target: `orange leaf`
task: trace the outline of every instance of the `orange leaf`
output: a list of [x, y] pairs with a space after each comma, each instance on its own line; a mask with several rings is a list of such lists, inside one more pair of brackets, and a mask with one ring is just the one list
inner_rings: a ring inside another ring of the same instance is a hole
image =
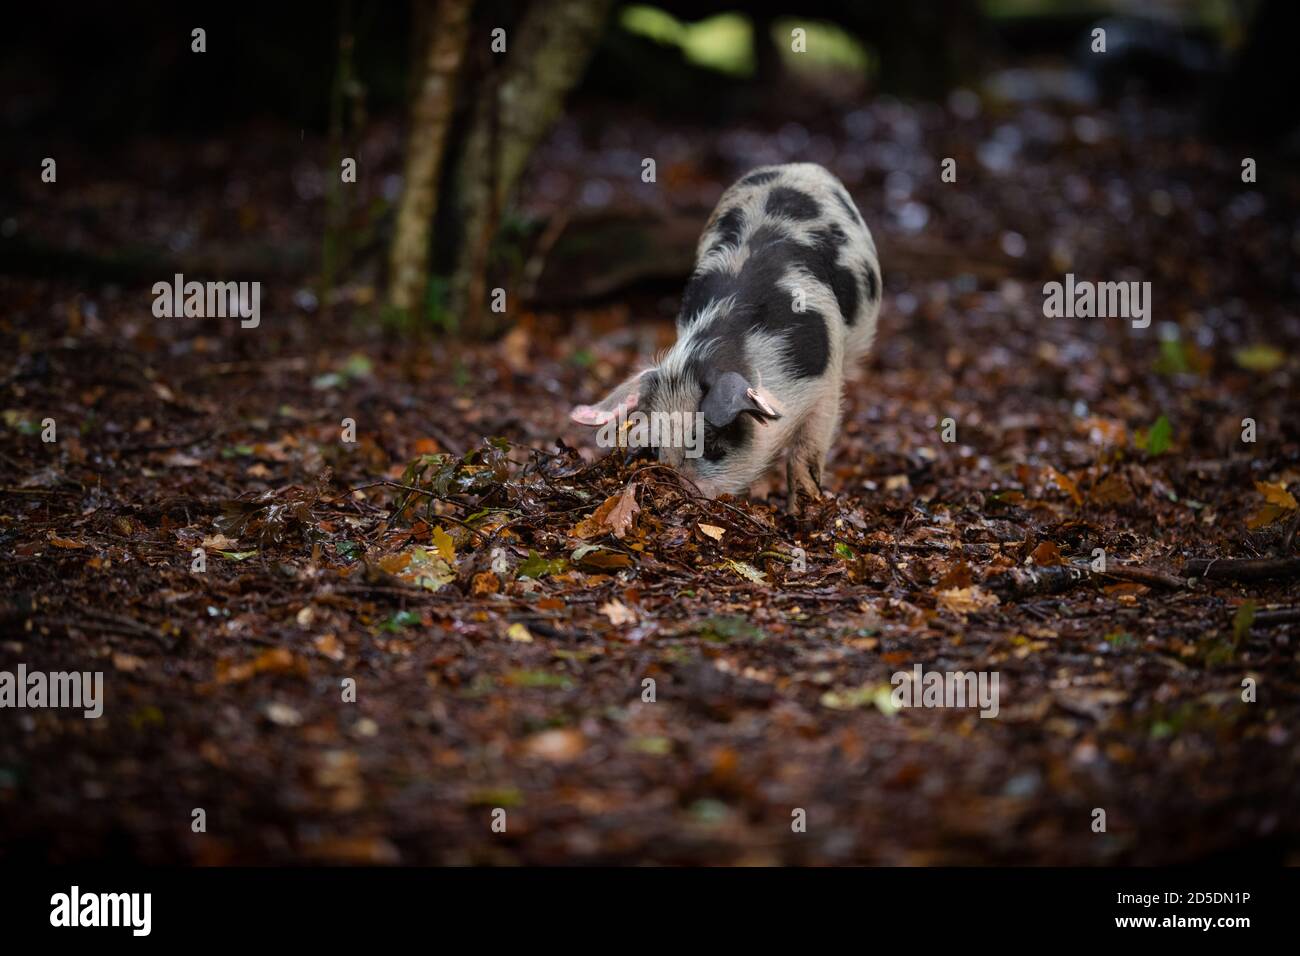
[[1037, 565], [1044, 566], [1062, 565], [1066, 563], [1057, 546], [1052, 541], [1042, 541], [1036, 548], [1032, 555], [1033, 560]]
[[1046, 477], [1069, 495], [1077, 506], [1081, 506], [1084, 501], [1074, 481], [1051, 466], [1045, 466], [1045, 473]]
[[1299, 506], [1295, 498], [1287, 489], [1285, 483], [1281, 482], [1270, 483], [1256, 480], [1255, 485], [1257, 490], [1262, 494], [1267, 502], [1284, 510], [1296, 510]]

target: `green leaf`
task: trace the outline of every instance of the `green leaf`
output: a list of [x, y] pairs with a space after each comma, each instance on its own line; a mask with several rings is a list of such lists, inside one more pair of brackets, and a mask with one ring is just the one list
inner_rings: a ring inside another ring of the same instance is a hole
[[731, 570], [743, 578], [757, 584], [766, 584], [766, 578], [762, 572], [746, 562], [731, 559], [727, 559], [723, 564]]
[[389, 632], [396, 632], [407, 626], [412, 626], [420, 623], [421, 619], [420, 615], [416, 612], [411, 610], [404, 610], [396, 613], [387, 621], [381, 626], [381, 630]]
[[670, 738], [660, 736], [637, 737], [628, 743], [629, 749], [634, 752], [656, 756], [665, 756], [672, 752], [673, 744]]
[[836, 554], [843, 559], [847, 561], [851, 561], [855, 559], [856, 555], [848, 545], [841, 542], [836, 542], [834, 549]]
[[1257, 344], [1237, 350], [1234, 354], [1234, 358], [1238, 366], [1249, 371], [1262, 372], [1271, 372], [1283, 364], [1286, 358], [1285, 353], [1273, 346], [1265, 344]]
[[696, 625], [695, 629], [704, 640], [723, 643], [739, 639], [762, 640], [765, 636], [763, 631], [745, 618], [737, 616], [715, 616], [704, 619]]
[[529, 556], [519, 567], [518, 572], [519, 576], [528, 578], [539, 579], [547, 575], [560, 573], [566, 570], [567, 562], [563, 559], [547, 559], [539, 556], [535, 550], [530, 550]]
[[573, 686], [572, 682], [567, 676], [546, 671], [538, 670], [517, 669], [509, 672], [505, 678], [506, 683], [512, 686], [530, 688], [548, 688], [569, 689]]
[[436, 591], [446, 584], [455, 580], [456, 573], [440, 555], [432, 554], [424, 548], [411, 548], [411, 560], [404, 578], [414, 573], [414, 581], [419, 587], [432, 591]]
[[373, 363], [364, 353], [354, 353], [335, 371], [327, 372], [315, 377], [312, 382], [313, 388], [317, 390], [326, 390], [340, 387], [358, 379], [368, 377], [372, 374]]
[[1255, 601], [1249, 600], [1240, 605], [1233, 618], [1233, 641], [1234, 647], [1239, 646], [1244, 638], [1248, 635], [1256, 615], [1257, 606]]
[[895, 704], [893, 698], [893, 687], [887, 683], [877, 684], [865, 684], [859, 687], [828, 691], [822, 694], [820, 702], [823, 707], [835, 710], [855, 710], [873, 704], [881, 713], [891, 717], [900, 709]]
[[257, 549], [246, 551], [218, 551], [217, 553], [230, 560], [237, 561], [244, 561], [258, 554]]
[[518, 788], [507, 786], [508, 787], [483, 788], [475, 791], [469, 798], [469, 803], [476, 805], [510, 808], [522, 804], [524, 798], [522, 793]]
[[1160, 355], [1155, 364], [1154, 368], [1157, 373], [1168, 376], [1187, 373], [1191, 370], [1183, 343], [1178, 339], [1163, 339], [1160, 343]]
[[1166, 415], [1161, 415], [1149, 430], [1137, 432], [1134, 437], [1134, 443], [1141, 450], [1153, 457], [1163, 454], [1172, 446], [1172, 427]]

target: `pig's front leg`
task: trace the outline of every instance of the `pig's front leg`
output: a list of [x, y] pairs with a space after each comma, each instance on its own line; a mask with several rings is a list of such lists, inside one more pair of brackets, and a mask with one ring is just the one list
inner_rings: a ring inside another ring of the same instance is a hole
[[796, 433], [787, 451], [787, 484], [789, 513], [797, 515], [803, 511], [799, 497], [806, 495], [814, 501], [821, 497], [822, 470], [838, 428], [840, 413], [839, 393], [840, 385], [838, 379], [831, 379], [825, 391]]
[[788, 450], [786, 458], [787, 504], [787, 512], [798, 517], [802, 511], [801, 497], [806, 495], [813, 500], [820, 498], [820, 487], [822, 458], [808, 446], [797, 443]]

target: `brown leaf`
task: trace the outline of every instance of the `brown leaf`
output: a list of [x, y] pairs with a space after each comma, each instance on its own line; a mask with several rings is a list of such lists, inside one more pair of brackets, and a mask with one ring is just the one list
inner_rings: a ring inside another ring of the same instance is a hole
[[540, 732], [527, 739], [524, 744], [524, 749], [529, 755], [555, 763], [566, 763], [577, 759], [585, 750], [586, 740], [582, 733], [572, 728], [558, 728]]
[[1112, 472], [1101, 481], [1094, 485], [1089, 493], [1090, 500], [1095, 504], [1102, 506], [1122, 505], [1133, 501], [1135, 496], [1129, 483], [1124, 476], [1116, 472]]
[[1255, 487], [1262, 494], [1267, 502], [1285, 510], [1296, 510], [1299, 506], [1296, 499], [1287, 489], [1285, 483], [1281, 482], [1268, 483], [1270, 482], [1255, 481]]
[[637, 482], [632, 482], [626, 488], [615, 507], [608, 513], [607, 522], [617, 537], [622, 538], [631, 527], [634, 517], [640, 509], [636, 501]]
[[940, 607], [962, 616], [968, 613], [979, 611], [998, 604], [998, 597], [976, 586], [971, 587], [947, 589], [938, 591], [936, 597]]
[[473, 596], [478, 597], [498, 593], [500, 589], [500, 581], [497, 575], [491, 571], [486, 571], [474, 575], [471, 584], [471, 591]]
[[600, 612], [606, 616], [612, 625], [617, 626], [635, 624], [637, 619], [635, 613], [618, 599], [612, 599], [600, 607]]
[[965, 561], [960, 560], [948, 566], [936, 586], [938, 590], [944, 590], [958, 588], [967, 588], [971, 586], [972, 580], [971, 570]]
[[1065, 565], [1066, 562], [1055, 543], [1043, 540], [1035, 549], [1031, 556], [1035, 564], [1042, 566], [1056, 566]]
[[1076, 505], [1083, 505], [1083, 500], [1075, 482], [1066, 475], [1050, 466], [1045, 466], [1044, 471], [1044, 476], [1058, 487], [1069, 495]]
[[616, 495], [606, 499], [591, 515], [581, 520], [571, 529], [570, 534], [574, 537], [581, 539], [586, 539], [599, 536], [607, 533], [606, 519], [610, 513], [619, 502], [620, 496]]

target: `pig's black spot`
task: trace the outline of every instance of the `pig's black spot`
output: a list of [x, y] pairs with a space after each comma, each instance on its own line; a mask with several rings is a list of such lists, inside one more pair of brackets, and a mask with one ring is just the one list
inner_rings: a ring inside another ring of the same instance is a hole
[[733, 292], [737, 277], [718, 271], [695, 273], [689, 280], [683, 295], [679, 326], [684, 327], [693, 322], [701, 311], [714, 301], [722, 299]]
[[724, 315], [713, 320], [711, 330], [717, 342], [707, 362], [721, 370], [747, 371], [743, 345], [747, 332], [760, 331], [785, 341], [786, 363], [793, 377], [815, 377], [824, 373], [830, 358], [830, 339], [825, 317], [810, 309], [796, 313], [792, 294], [777, 284], [795, 267], [834, 290], [833, 274], [837, 267], [832, 256], [839, 249], [834, 231], [825, 230], [820, 242], [804, 246], [769, 225], [755, 230], [748, 240], [749, 254], [739, 274], [712, 272], [696, 274], [687, 286], [679, 326], [685, 328], [711, 303], [734, 295], [734, 306]]
[[864, 269], [865, 282], [866, 286], [868, 301], [873, 302], [877, 301], [880, 297], [881, 292], [880, 287], [880, 278], [875, 269], [867, 264]]
[[780, 320], [781, 330], [787, 344], [784, 356], [786, 367], [793, 376], [801, 378], [817, 377], [824, 373], [829, 363], [830, 353], [829, 336], [824, 318], [814, 310], [806, 308], [801, 312], [795, 312], [791, 298], [778, 290], [774, 290], [778, 296], [783, 296], [786, 306]]
[[804, 258], [803, 265], [812, 273], [830, 286], [846, 325], [854, 325], [858, 311], [860, 290], [856, 273], [850, 268], [838, 264], [837, 258], [847, 239], [846, 235], [839, 225], [833, 223], [814, 232], [813, 255]]
[[704, 429], [703, 456], [706, 460], [715, 462], [721, 460], [733, 451], [742, 447], [748, 440], [748, 429], [753, 426], [745, 420], [747, 416], [741, 415], [728, 425], [720, 429], [706, 423]]
[[745, 217], [740, 207], [733, 207], [719, 217], [715, 229], [715, 239], [709, 248], [714, 249], [722, 245], [738, 246], [740, 241], [740, 235], [745, 223]]
[[820, 214], [820, 206], [810, 195], [788, 187], [775, 187], [768, 195], [765, 205], [765, 210], [768, 214], [803, 221], [817, 218]]
[[860, 224], [866, 225], [859, 211], [848, 195], [842, 190], [836, 190], [835, 195], [841, 205], [849, 215], [852, 218]]
[[740, 180], [740, 184], [748, 186], [762, 185], [773, 181], [779, 176], [779, 172], [775, 171], [760, 171], [751, 173]]

